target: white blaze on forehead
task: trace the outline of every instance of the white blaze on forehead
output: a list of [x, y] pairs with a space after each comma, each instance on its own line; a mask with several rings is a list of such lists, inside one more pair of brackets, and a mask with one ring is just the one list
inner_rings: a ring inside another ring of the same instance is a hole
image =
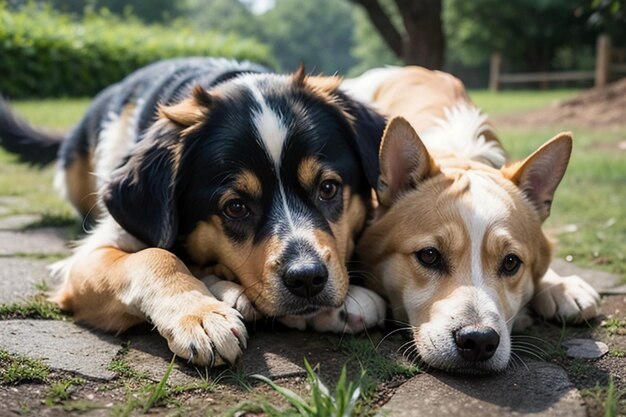
[[262, 148], [264, 148], [273, 165], [277, 181], [280, 201], [286, 222], [291, 232], [291, 237], [295, 238], [304, 236], [307, 240], [311, 241], [310, 222], [293, 213], [287, 202], [286, 194], [280, 173], [280, 170], [283, 148], [288, 135], [288, 127], [284, 120], [283, 116], [275, 110], [270, 108], [258, 86], [254, 79], [250, 77], [242, 77], [238, 81], [246, 87], [252, 95], [257, 105], [252, 114], [252, 121], [257, 133], [257, 141]]
[[502, 196], [503, 190], [486, 177], [480, 173], [470, 171], [465, 174], [470, 183], [469, 192], [469, 199], [463, 199], [458, 204], [459, 212], [464, 223], [470, 239], [471, 275], [472, 283], [476, 286], [481, 288], [484, 284], [484, 273], [481, 258], [481, 251], [487, 230], [496, 221], [506, 215], [508, 209]]

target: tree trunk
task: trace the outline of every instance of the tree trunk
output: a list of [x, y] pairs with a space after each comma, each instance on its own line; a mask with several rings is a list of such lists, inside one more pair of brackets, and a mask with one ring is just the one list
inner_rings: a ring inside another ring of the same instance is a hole
[[362, 6], [366, 11], [372, 23], [383, 39], [396, 56], [401, 59], [408, 65], [420, 65], [430, 69], [439, 69], [443, 66], [445, 43], [443, 32], [442, 13], [442, 0], [395, 0], [397, 8], [401, 15], [405, 31], [401, 34], [379, 3], [379, 0], [352, 0]]
[[443, 33], [442, 12], [441, 0], [395, 0], [402, 17], [406, 33], [403, 39], [402, 58], [407, 65], [419, 65], [431, 69], [442, 69], [444, 58], [445, 42]]

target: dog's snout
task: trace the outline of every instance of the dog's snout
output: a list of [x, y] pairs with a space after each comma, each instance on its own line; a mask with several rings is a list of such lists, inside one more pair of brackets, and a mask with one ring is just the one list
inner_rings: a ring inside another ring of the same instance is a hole
[[309, 298], [318, 294], [323, 290], [328, 278], [328, 270], [322, 263], [316, 262], [308, 263], [295, 264], [287, 268], [283, 276], [283, 280], [286, 287], [295, 295], [300, 297]]
[[500, 338], [497, 332], [492, 327], [480, 327], [468, 326], [462, 328], [454, 333], [454, 337], [458, 352], [465, 359], [472, 362], [485, 361], [491, 358], [495, 353], [499, 344]]

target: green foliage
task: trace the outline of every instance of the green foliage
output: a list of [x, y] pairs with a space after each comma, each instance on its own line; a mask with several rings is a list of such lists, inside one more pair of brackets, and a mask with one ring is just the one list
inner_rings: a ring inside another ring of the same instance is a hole
[[50, 372], [49, 368], [37, 359], [32, 359], [24, 356], [12, 355], [4, 351], [0, 351], [0, 381], [5, 384], [14, 385], [29, 382], [45, 382]]
[[[351, 52], [358, 63], [350, 70], [350, 75], [356, 76], [371, 68], [389, 65], [402, 65], [402, 61], [397, 57], [394, 54], [384, 41], [369, 19], [366, 12], [360, 7], [356, 7], [354, 11], [354, 43]], [[399, 13], [393, 6], [393, 2], [389, 0], [383, 0], [380, 5], [393, 17], [397, 27], [402, 27], [397, 20], [401, 20]]]
[[336, 72], [345, 73], [357, 62], [351, 53], [351, 49], [355, 41], [353, 30], [354, 23], [353, 12], [355, 6], [346, 0], [318, 0], [312, 1], [290, 0], [277, 0], [271, 9], [261, 14], [255, 14], [244, 4], [249, 2], [230, 0], [185, 0], [188, 11], [187, 17], [194, 26], [202, 30], [215, 30], [225, 33], [234, 33], [259, 39], [270, 47], [278, 63], [278, 68], [283, 71], [294, 71], [302, 61], [310, 72], [331, 74]]
[[120, 18], [104, 11], [97, 14], [88, 14], [79, 22], [48, 7], [37, 7], [32, 4], [14, 12], [4, 3], [0, 4], [0, 92], [11, 97], [91, 96], [106, 86], [121, 79], [135, 69], [158, 60], [172, 57], [197, 55], [208, 56], [222, 56], [268, 63], [272, 61], [268, 48], [254, 40], [242, 38], [232, 34], [224, 35], [213, 32], [198, 33], [180, 22], [165, 26], [146, 26], [132, 17]]
[[[305, 358], [304, 363], [307, 373], [307, 378], [310, 388], [310, 398], [304, 398], [287, 388], [278, 385], [265, 376], [258, 375], [251, 376], [267, 384], [287, 400], [290, 405], [297, 411], [297, 415], [307, 417], [346, 417], [353, 416], [361, 395], [361, 389], [360, 382], [347, 381], [347, 373], [345, 365], [342, 370], [333, 394], [321, 381]], [[282, 411], [270, 404], [266, 403], [261, 405], [263, 412], [270, 416], [291, 415], [291, 413]]]
[[500, 52], [514, 64], [512, 69], [518, 70], [580, 69], [593, 65], [592, 52], [597, 32], [587, 24], [589, 13], [586, 7], [590, 0], [514, 0], [503, 2], [499, 0], [449, 0], [444, 3], [444, 23], [447, 39], [449, 61], [461, 62], [466, 65], [475, 66], [487, 62], [492, 53]]

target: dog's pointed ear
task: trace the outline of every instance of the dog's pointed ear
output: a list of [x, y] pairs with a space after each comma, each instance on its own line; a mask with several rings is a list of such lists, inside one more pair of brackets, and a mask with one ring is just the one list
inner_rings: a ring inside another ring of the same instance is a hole
[[570, 132], [564, 132], [557, 135], [542, 146], [522, 162], [506, 167], [502, 169], [504, 176], [516, 184], [535, 207], [542, 222], [549, 216], [554, 194], [565, 173], [570, 157], [572, 149], [572, 136]]
[[407, 120], [401, 117], [395, 117], [388, 124], [384, 132], [380, 150], [380, 174], [376, 188], [377, 196], [380, 204], [384, 206], [390, 206], [394, 200], [405, 191], [414, 187], [421, 181], [439, 172], [438, 167], [431, 157], [421, 139]]
[[161, 118], [135, 147], [126, 163], [114, 172], [103, 193], [103, 201], [109, 212], [121, 227], [150, 246], [168, 249], [174, 244], [178, 231], [177, 197], [179, 169], [182, 146], [178, 139], [180, 128], [170, 123], [168, 119]]
[[209, 92], [198, 84], [193, 88], [191, 96], [175, 104], [167, 106], [161, 105], [158, 110], [160, 116], [168, 119], [174, 123], [184, 127], [192, 127], [202, 122], [205, 118], [207, 113], [213, 102], [213, 98]]

